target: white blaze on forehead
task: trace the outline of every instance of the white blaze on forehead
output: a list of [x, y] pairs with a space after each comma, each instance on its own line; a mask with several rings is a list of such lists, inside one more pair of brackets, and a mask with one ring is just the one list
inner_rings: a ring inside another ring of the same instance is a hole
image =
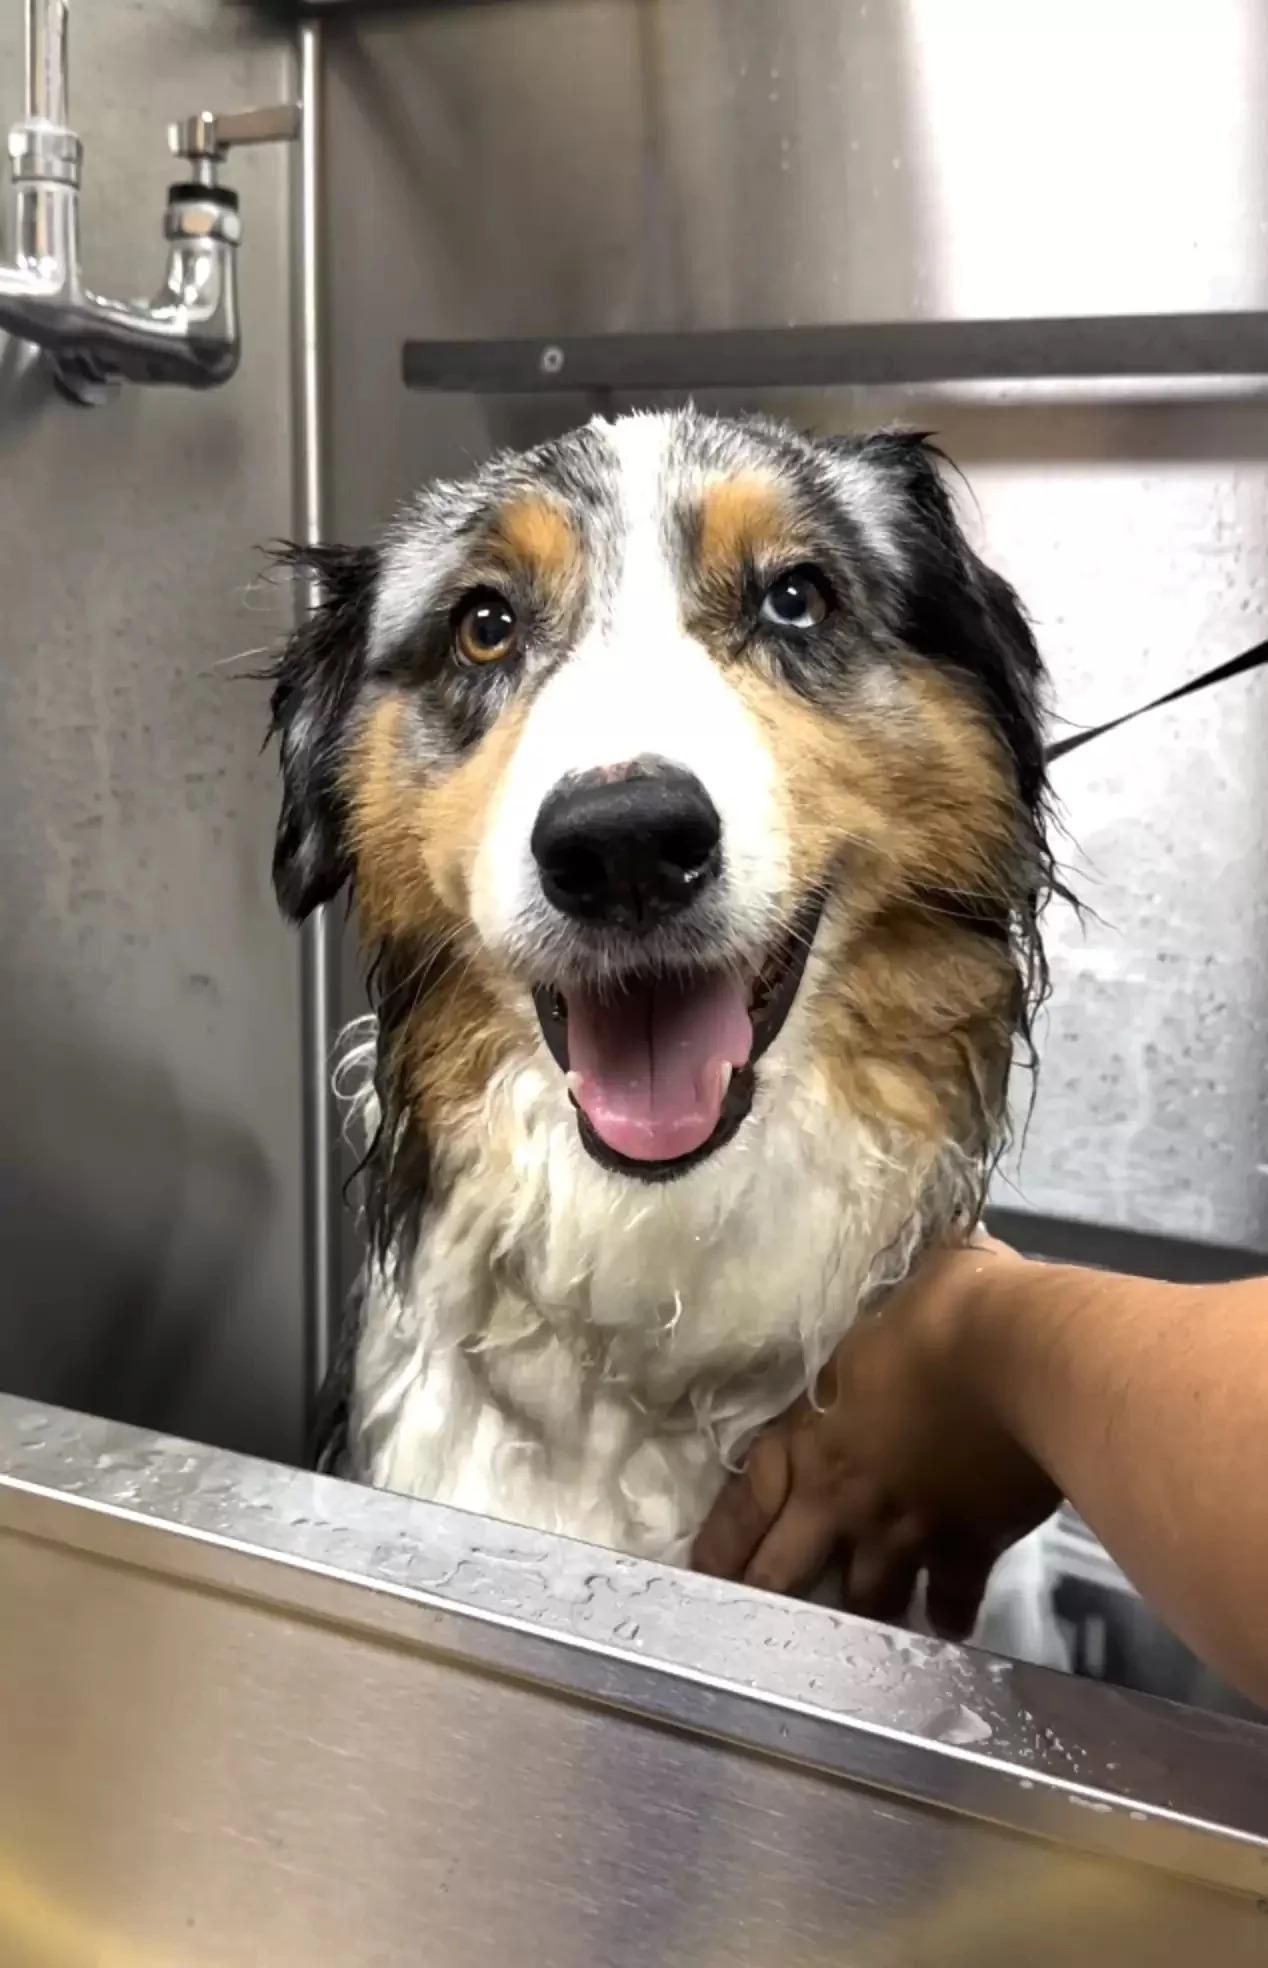
[[648, 756], [660, 757], [696, 775], [711, 797], [722, 822], [727, 907], [737, 941], [762, 936], [783, 899], [788, 863], [773, 760], [741, 698], [700, 643], [683, 626], [683, 601], [665, 527], [667, 455], [673, 422], [665, 416], [630, 417], [606, 428], [620, 517], [614, 590], [578, 646], [546, 684], [532, 707], [476, 863], [472, 902], [477, 927], [495, 945], [516, 930], [524, 931], [544, 907], [529, 842], [539, 810], [554, 786], [571, 775]]

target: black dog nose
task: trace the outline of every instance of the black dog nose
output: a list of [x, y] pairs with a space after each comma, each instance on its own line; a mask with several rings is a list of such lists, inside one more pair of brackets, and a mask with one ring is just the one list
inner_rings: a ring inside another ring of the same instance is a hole
[[530, 842], [546, 898], [563, 913], [580, 921], [637, 931], [646, 930], [695, 901], [717, 877], [721, 863], [721, 822], [707, 791], [693, 775], [673, 765], [641, 761], [636, 764], [582, 774], [561, 784], [543, 802]]

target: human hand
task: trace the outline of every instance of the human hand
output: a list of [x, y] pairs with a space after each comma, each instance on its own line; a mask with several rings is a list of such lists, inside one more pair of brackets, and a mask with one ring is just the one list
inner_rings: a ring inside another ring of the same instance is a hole
[[727, 1483], [697, 1540], [692, 1561], [700, 1571], [784, 1593], [811, 1587], [834, 1560], [842, 1569], [846, 1609], [880, 1620], [902, 1619], [921, 1569], [928, 1572], [927, 1611], [931, 1626], [948, 1637], [964, 1637], [972, 1630], [991, 1569], [1004, 1549], [1045, 1520], [1061, 1499], [1049, 1478], [996, 1420], [988, 1389], [975, 1371], [974, 1308], [986, 1283], [1025, 1290], [1031, 1266], [1005, 1246], [983, 1237], [966, 1247], [933, 1253], [876, 1313], [867, 1315], [846, 1335], [821, 1379], [815, 1406], [805, 1399], [757, 1439], [743, 1472]]

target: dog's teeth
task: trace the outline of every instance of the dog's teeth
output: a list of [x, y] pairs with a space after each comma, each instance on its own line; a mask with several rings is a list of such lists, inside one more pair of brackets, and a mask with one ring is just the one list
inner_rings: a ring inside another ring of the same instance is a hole
[[720, 1098], [724, 1099], [726, 1095], [733, 1076], [733, 1066], [728, 1062], [721, 1062], [719, 1069], [720, 1091]]
[[566, 1088], [575, 1098], [579, 1099], [582, 1086], [582, 1076], [577, 1071], [568, 1071], [564, 1077], [564, 1083]]

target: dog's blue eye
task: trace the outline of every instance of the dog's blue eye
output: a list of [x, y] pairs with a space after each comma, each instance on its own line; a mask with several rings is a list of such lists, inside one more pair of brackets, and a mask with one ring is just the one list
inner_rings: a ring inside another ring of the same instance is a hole
[[458, 655], [468, 663], [487, 664], [503, 661], [515, 652], [518, 641], [518, 625], [514, 611], [504, 597], [492, 589], [480, 589], [469, 595], [455, 615], [454, 642]]
[[832, 606], [831, 595], [826, 580], [813, 566], [800, 566], [781, 574], [766, 591], [760, 609], [761, 619], [781, 629], [808, 630], [818, 625], [826, 618]]

